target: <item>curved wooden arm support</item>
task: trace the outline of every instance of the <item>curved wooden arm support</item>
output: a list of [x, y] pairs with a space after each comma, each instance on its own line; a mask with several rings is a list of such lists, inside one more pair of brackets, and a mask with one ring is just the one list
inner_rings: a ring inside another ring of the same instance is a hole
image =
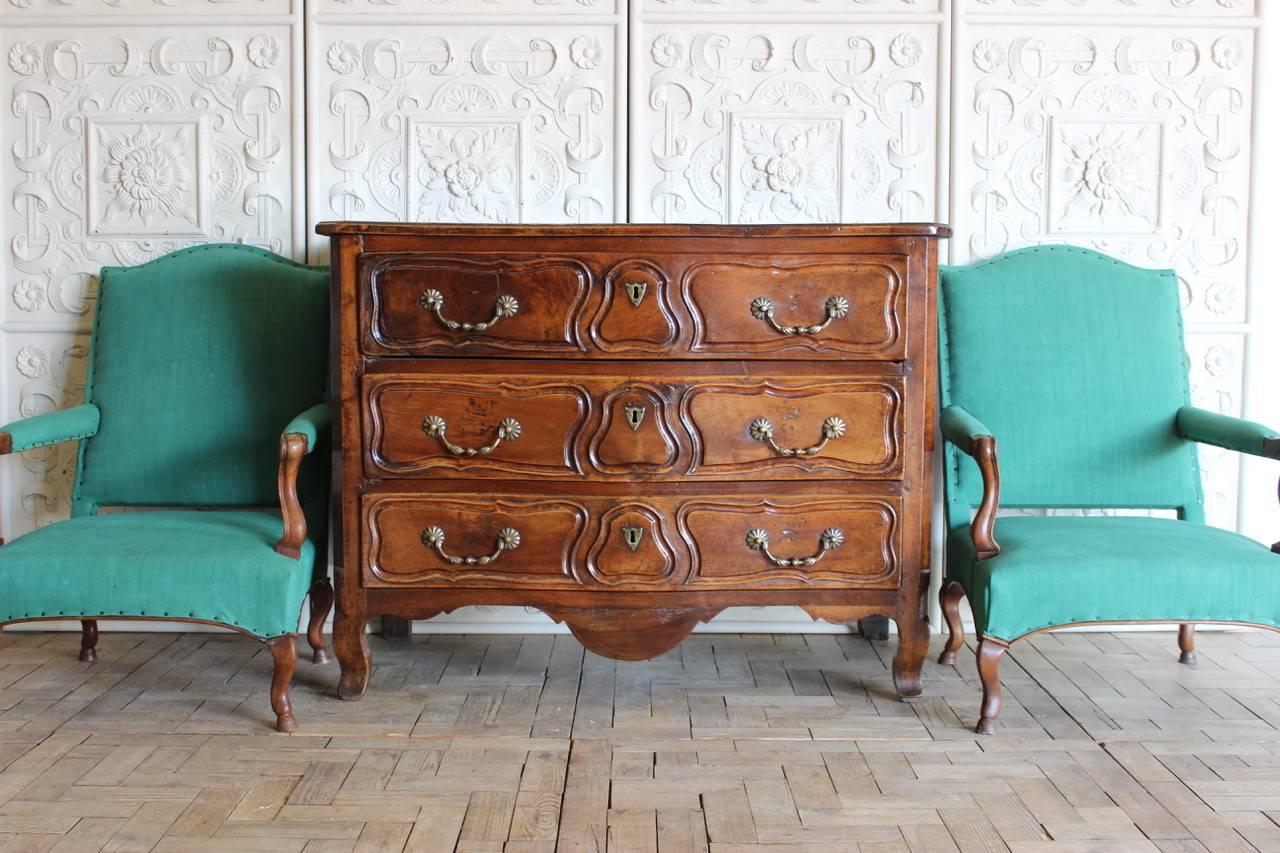
[[[12, 452], [12, 437], [10, 433], [6, 432], [0, 432], [0, 455], [6, 455]], [[4, 545], [4, 538], [0, 535], [0, 546]]]
[[[1270, 458], [1280, 459], [1280, 437], [1264, 440], [1264, 450]], [[1280, 541], [1278, 541], [1271, 546], [1271, 551], [1280, 555]], [[1277, 487], [1277, 498], [1280, 502], [1280, 480], [1278, 480]], [[0, 540], [1, 545], [3, 540]]]
[[1000, 478], [995, 436], [985, 435], [972, 438], [966, 451], [977, 461], [983, 480], [983, 496], [982, 501], [971, 523], [970, 533], [977, 557], [980, 561], [1000, 554], [1000, 547], [995, 538], [996, 514], [999, 508]]
[[297, 476], [302, 460], [308, 451], [307, 437], [299, 433], [287, 433], [282, 436], [278, 480], [278, 488], [283, 524], [283, 535], [274, 548], [277, 553], [298, 560], [307, 534], [306, 520], [297, 493]]

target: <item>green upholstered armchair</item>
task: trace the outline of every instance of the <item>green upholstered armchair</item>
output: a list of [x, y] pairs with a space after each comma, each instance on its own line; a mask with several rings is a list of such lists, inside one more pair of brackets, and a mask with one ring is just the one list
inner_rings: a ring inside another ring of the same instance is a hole
[[[1191, 407], [1177, 281], [1173, 271], [1140, 269], [1091, 251], [1062, 245], [1018, 250], [986, 262], [941, 270], [940, 353], [947, 526], [947, 568], [940, 601], [951, 634], [939, 663], [952, 663], [964, 642], [958, 603], [967, 595], [978, 634], [978, 668], [984, 689], [978, 733], [992, 733], [1001, 702], [998, 664], [1011, 643], [1029, 635], [1067, 625], [1124, 622], [1178, 622], [1183, 663], [1194, 663], [1194, 623], [1241, 623], [1280, 629], [1280, 555], [1246, 537], [1205, 525], [1196, 442], [1280, 459], [1280, 438], [1274, 429]], [[1121, 516], [995, 516], [999, 508], [1159, 509], [1176, 512], [1176, 518]]]
[[[318, 663], [326, 660], [322, 628], [333, 600], [325, 556], [328, 459], [322, 453], [304, 467], [302, 458], [324, 442], [329, 416], [324, 404], [328, 348], [328, 270], [302, 266], [258, 248], [220, 243], [180, 250], [134, 268], [110, 267], [101, 272], [84, 404], [0, 426], [0, 453], [13, 453], [65, 441], [80, 441], [70, 519], [38, 529], [0, 548], [0, 623], [72, 618], [83, 621], [81, 661], [94, 662], [98, 619], [144, 619], [216, 623], [267, 642], [276, 664], [270, 697], [280, 732], [295, 727], [288, 691], [297, 657], [294, 641], [304, 597], [311, 596], [309, 639]], [[150, 511], [100, 512], [108, 507]]]

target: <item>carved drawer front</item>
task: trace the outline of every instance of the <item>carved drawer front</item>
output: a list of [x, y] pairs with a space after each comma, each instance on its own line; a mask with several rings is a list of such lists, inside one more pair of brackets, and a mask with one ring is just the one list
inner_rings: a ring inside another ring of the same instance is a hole
[[681, 285], [682, 298], [693, 322], [692, 353], [740, 356], [745, 354], [792, 357], [814, 354], [839, 357], [898, 360], [905, 357], [907, 259], [900, 255], [780, 257], [748, 256], [695, 262], [684, 270]]
[[834, 380], [802, 376], [773, 381], [751, 381], [707, 372], [687, 378], [688, 367], [676, 364], [654, 366], [638, 376], [618, 375], [603, 365], [559, 365], [552, 371], [494, 376], [465, 372], [475, 362], [461, 361], [424, 372], [369, 373], [364, 380], [367, 449], [364, 468], [369, 477], [455, 476], [469, 480], [523, 478], [677, 480], [686, 476], [729, 480], [747, 476], [780, 480], [900, 479], [903, 472], [902, 421], [903, 377], [890, 375]]
[[364, 351], [373, 354], [447, 354], [472, 353], [573, 354], [585, 351], [579, 336], [580, 317], [590, 289], [591, 271], [578, 259], [550, 256], [424, 255], [408, 254], [366, 255], [360, 259], [360, 273], [367, 295], [367, 321], [363, 334]]
[[757, 589], [800, 589], [850, 586], [893, 589], [898, 583], [897, 543], [900, 501], [896, 496], [851, 498], [822, 496], [771, 500], [750, 496], [608, 496], [588, 493], [544, 498], [525, 493], [478, 496], [452, 494], [376, 494], [364, 498], [366, 586], [516, 586], [533, 589], [635, 590]]
[[586, 508], [576, 501], [535, 496], [470, 498], [449, 496], [375, 495], [364, 499], [365, 586], [427, 586], [458, 585], [488, 587], [527, 587], [550, 589], [580, 586], [573, 569], [576, 555], [588, 521]]
[[429, 474], [475, 477], [582, 477], [582, 473], [576, 444], [593, 408], [588, 388], [550, 375], [507, 380], [487, 376], [432, 377], [376, 375], [366, 379], [368, 432], [366, 468], [370, 476], [412, 477]]
[[692, 499], [682, 503], [676, 515], [681, 536], [691, 546], [691, 567], [685, 588], [799, 588], [859, 586], [877, 588], [896, 588], [900, 571], [897, 554], [900, 501], [896, 498], [785, 500], [730, 498], [722, 499]]
[[751, 475], [774, 478], [856, 477], [866, 479], [895, 479], [903, 476], [902, 403], [904, 390], [900, 376], [851, 381], [779, 382], [710, 381], [693, 385], [682, 395], [680, 413], [693, 443], [689, 475], [712, 478]]

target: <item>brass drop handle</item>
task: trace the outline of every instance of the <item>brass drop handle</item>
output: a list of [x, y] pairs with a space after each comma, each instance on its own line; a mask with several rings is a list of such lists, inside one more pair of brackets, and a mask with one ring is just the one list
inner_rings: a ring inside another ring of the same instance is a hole
[[762, 296], [756, 298], [751, 302], [750, 311], [753, 318], [767, 322], [777, 333], [788, 336], [797, 335], [810, 335], [819, 333], [833, 320], [846, 317], [850, 312], [850, 302], [845, 296], [833, 295], [824, 302], [825, 318], [820, 324], [806, 326], [790, 326], [779, 324], [774, 317], [774, 306], [769, 298]]
[[500, 295], [495, 303], [493, 315], [488, 321], [476, 323], [466, 323], [450, 320], [443, 316], [444, 296], [439, 290], [427, 289], [422, 292], [419, 298], [419, 304], [424, 310], [432, 312], [440, 323], [451, 331], [478, 332], [486, 331], [503, 319], [515, 316], [519, 311], [519, 304], [515, 297], [510, 295]]
[[751, 437], [757, 441], [766, 442], [777, 455], [784, 457], [807, 457], [814, 456], [821, 452], [830, 440], [842, 438], [846, 433], [848, 424], [839, 416], [831, 416], [824, 420], [821, 429], [822, 438], [817, 444], [806, 448], [791, 448], [778, 445], [773, 438], [775, 428], [767, 418], [757, 418], [751, 422], [749, 429]]
[[429, 415], [421, 422], [421, 429], [428, 437], [438, 438], [441, 444], [452, 454], [471, 457], [489, 454], [503, 442], [516, 440], [522, 435], [522, 427], [519, 421], [513, 418], [504, 418], [498, 425], [496, 436], [491, 442], [476, 448], [466, 448], [453, 444], [446, 438], [447, 422], [444, 418], [437, 415]]
[[786, 558], [774, 556], [769, 549], [769, 536], [766, 530], [758, 528], [750, 530], [746, 535], [746, 544], [752, 550], [761, 551], [766, 558], [776, 566], [784, 568], [814, 566], [828, 551], [837, 549], [843, 545], [845, 535], [842, 529], [832, 527], [824, 530], [820, 536], [820, 549], [817, 554], [809, 557]]
[[521, 536], [518, 530], [510, 527], [501, 529], [497, 536], [496, 548], [492, 554], [477, 556], [451, 556], [444, 551], [445, 531], [437, 526], [429, 526], [422, 531], [421, 540], [423, 545], [436, 551], [442, 559], [453, 565], [487, 565], [498, 559], [503, 552], [517, 549], [521, 542]]

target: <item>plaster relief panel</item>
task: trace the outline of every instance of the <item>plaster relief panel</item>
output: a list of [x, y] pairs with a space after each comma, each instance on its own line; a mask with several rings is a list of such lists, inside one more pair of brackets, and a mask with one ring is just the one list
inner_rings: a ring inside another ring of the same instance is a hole
[[938, 144], [937, 62], [940, 30], [935, 24], [826, 22], [816, 25], [685, 22], [667, 15], [634, 26], [631, 74], [639, 81], [631, 107], [633, 166], [630, 203], [632, 221], [757, 223], [782, 222], [903, 221], [936, 217], [935, 177], [945, 147]]
[[10, 106], [0, 121], [6, 156], [0, 170], [9, 200], [2, 223], [7, 245], [4, 274], [7, 296], [2, 314], [12, 322], [87, 328], [96, 273], [104, 265], [133, 265], [194, 242], [242, 241], [292, 255], [295, 206], [293, 110], [288, 26], [219, 28], [217, 35], [187, 28], [116, 29], [88, 27], [75, 39], [66, 39], [66, 28], [10, 29], [0, 44], [5, 61], [0, 76]]
[[[88, 336], [53, 332], [20, 333], [9, 331], [4, 336], [2, 378], [4, 393], [3, 406], [10, 420], [34, 416], [78, 404], [83, 398], [87, 368]], [[70, 508], [72, 481], [79, 444], [74, 441], [29, 450], [6, 458], [3, 469], [6, 487], [0, 509], [5, 515], [0, 520], [7, 539], [66, 517]]]
[[507, 21], [508, 16], [522, 14], [546, 18], [554, 15], [569, 18], [606, 15], [614, 13], [627, 0], [481, 0], [377, 0], [314, 0], [313, 10], [320, 13], [356, 13], [362, 15], [400, 15], [411, 14], [421, 17], [456, 18], [460, 15], [483, 17], [501, 17]]
[[613, 188], [624, 163], [615, 124], [619, 81], [614, 24], [512, 27], [451, 24], [373, 25], [374, 15], [345, 26], [326, 22], [317, 28], [316, 62], [310, 70], [314, 100], [310, 123], [312, 220], [355, 219], [494, 223], [615, 221], [621, 203]]
[[1184, 312], [1189, 322], [1243, 322], [1248, 201], [1252, 42], [1249, 30], [1147, 29], [1135, 36], [1130, 28], [1106, 28], [975, 26], [969, 30], [975, 37], [958, 52], [955, 188], [956, 234], [951, 247], [953, 261], [988, 257], [1027, 244], [1063, 242], [1089, 246], [1141, 266], [1176, 268], [1184, 290]]
[[1255, 0], [975, 0], [969, 0], [965, 4], [975, 20], [987, 13], [1020, 15], [1028, 19], [1050, 15], [1097, 15], [1129, 17], [1178, 16], [1244, 17], [1254, 14]]
[[790, 0], [632, 0], [646, 14], [654, 15], [679, 13], [708, 14], [734, 13], [740, 15], [763, 16], [771, 14], [784, 15], [792, 19], [803, 16], [826, 17], [851, 14], [855, 15], [869, 11], [916, 12], [933, 12], [939, 9], [938, 0], [803, 0], [802, 4]]
[[237, 17], [269, 15], [288, 15], [291, 10], [291, 0], [0, 0], [0, 18], [9, 16], [18, 21], [37, 17], [46, 18], [69, 18], [77, 21], [87, 15], [108, 15], [114, 17], [125, 15], [144, 16], [154, 19], [168, 19], [233, 14]]
[[[1187, 353], [1189, 361], [1192, 405], [1209, 410], [1238, 417], [1242, 415], [1242, 396], [1245, 335], [1239, 334], [1192, 333], [1187, 336]], [[1241, 455], [1236, 452], [1201, 444], [1197, 448], [1201, 470], [1207, 523], [1229, 529], [1236, 529]]]

